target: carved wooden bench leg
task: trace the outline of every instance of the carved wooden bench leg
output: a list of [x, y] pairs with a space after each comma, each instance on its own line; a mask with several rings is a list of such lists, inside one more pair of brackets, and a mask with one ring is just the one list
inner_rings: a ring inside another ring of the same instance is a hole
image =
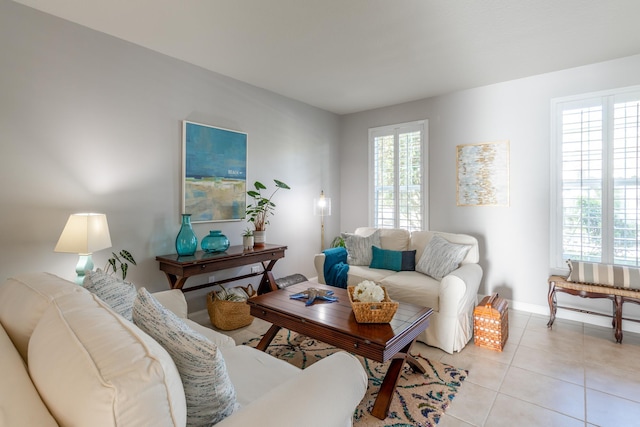
[[615, 318], [614, 323], [616, 343], [621, 343], [623, 338], [622, 325], [622, 308], [624, 300], [622, 296], [616, 295], [614, 300], [615, 308]]
[[555, 281], [549, 281], [548, 301], [550, 313], [550, 318], [547, 324], [547, 328], [551, 328], [555, 320], [557, 308], [556, 292]]

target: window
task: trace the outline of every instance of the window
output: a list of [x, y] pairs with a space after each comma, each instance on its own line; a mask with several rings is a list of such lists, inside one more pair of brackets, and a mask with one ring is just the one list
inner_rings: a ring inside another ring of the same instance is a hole
[[556, 165], [552, 178], [551, 222], [552, 226], [552, 268], [566, 268], [564, 260], [568, 259], [635, 266], [640, 266], [639, 236], [640, 218], [640, 86], [584, 96], [553, 100], [552, 104], [553, 154], [552, 165]]
[[410, 231], [427, 229], [427, 172], [426, 140], [427, 121], [415, 122], [369, 129], [370, 165], [370, 223], [376, 228], [402, 228]]

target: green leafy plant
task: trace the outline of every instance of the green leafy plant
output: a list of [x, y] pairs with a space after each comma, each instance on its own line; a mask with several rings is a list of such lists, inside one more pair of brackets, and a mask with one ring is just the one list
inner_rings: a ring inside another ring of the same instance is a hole
[[266, 226], [269, 222], [268, 219], [270, 215], [273, 215], [276, 205], [272, 200], [277, 191], [281, 189], [291, 189], [288, 185], [281, 181], [273, 179], [276, 186], [275, 190], [267, 197], [262, 195], [261, 191], [268, 189], [265, 185], [258, 181], [254, 183], [255, 190], [247, 191], [247, 195], [253, 199], [253, 203], [249, 204], [246, 209], [246, 214], [247, 220], [253, 224], [256, 231], [264, 231]]
[[251, 228], [247, 228], [243, 231], [242, 236], [247, 237], [253, 236], [253, 230]]
[[136, 266], [137, 264], [135, 260], [130, 252], [126, 250], [122, 250], [117, 254], [112, 252], [113, 257], [108, 259], [108, 263], [105, 267], [105, 273], [108, 273], [111, 268], [115, 274], [119, 269], [121, 272], [123, 281], [126, 277], [129, 266], [128, 262]]
[[341, 247], [345, 248], [345, 239], [340, 236], [336, 236], [333, 240], [331, 244], [331, 248]]

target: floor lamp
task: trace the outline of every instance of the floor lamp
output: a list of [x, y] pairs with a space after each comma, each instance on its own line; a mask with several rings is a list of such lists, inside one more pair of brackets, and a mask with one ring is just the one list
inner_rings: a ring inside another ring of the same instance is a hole
[[331, 216], [331, 198], [325, 196], [323, 191], [321, 191], [320, 197], [314, 200], [314, 214], [321, 216], [321, 251], [324, 251], [325, 247], [324, 242], [325, 242], [324, 233], [324, 216]]
[[95, 213], [79, 213], [70, 215], [70, 216], [62, 232], [54, 250], [56, 252], [71, 253], [75, 253], [79, 254], [79, 260], [76, 269], [77, 276], [75, 281], [77, 285], [82, 285], [84, 280], [85, 271], [92, 270], [94, 266], [91, 255], [94, 252], [111, 247], [111, 242], [106, 215]]

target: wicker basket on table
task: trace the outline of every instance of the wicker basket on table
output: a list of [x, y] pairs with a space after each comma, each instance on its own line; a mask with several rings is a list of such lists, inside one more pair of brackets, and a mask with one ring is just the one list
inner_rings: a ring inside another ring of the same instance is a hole
[[[236, 300], [228, 299], [228, 291], [222, 286], [218, 286], [223, 290], [218, 292], [214, 291], [207, 294], [207, 307], [210, 320], [213, 326], [221, 330], [232, 330], [247, 326], [252, 323], [253, 318], [250, 314], [250, 307], [245, 300]], [[250, 283], [247, 287], [241, 287], [250, 298], [257, 294]], [[221, 299], [219, 293], [223, 295]]]
[[355, 286], [348, 286], [347, 289], [350, 302], [357, 322], [360, 323], [389, 323], [395, 314], [400, 303], [391, 300], [385, 288], [381, 287], [384, 292], [384, 299], [380, 302], [366, 302], [354, 301], [353, 293], [354, 293]]

